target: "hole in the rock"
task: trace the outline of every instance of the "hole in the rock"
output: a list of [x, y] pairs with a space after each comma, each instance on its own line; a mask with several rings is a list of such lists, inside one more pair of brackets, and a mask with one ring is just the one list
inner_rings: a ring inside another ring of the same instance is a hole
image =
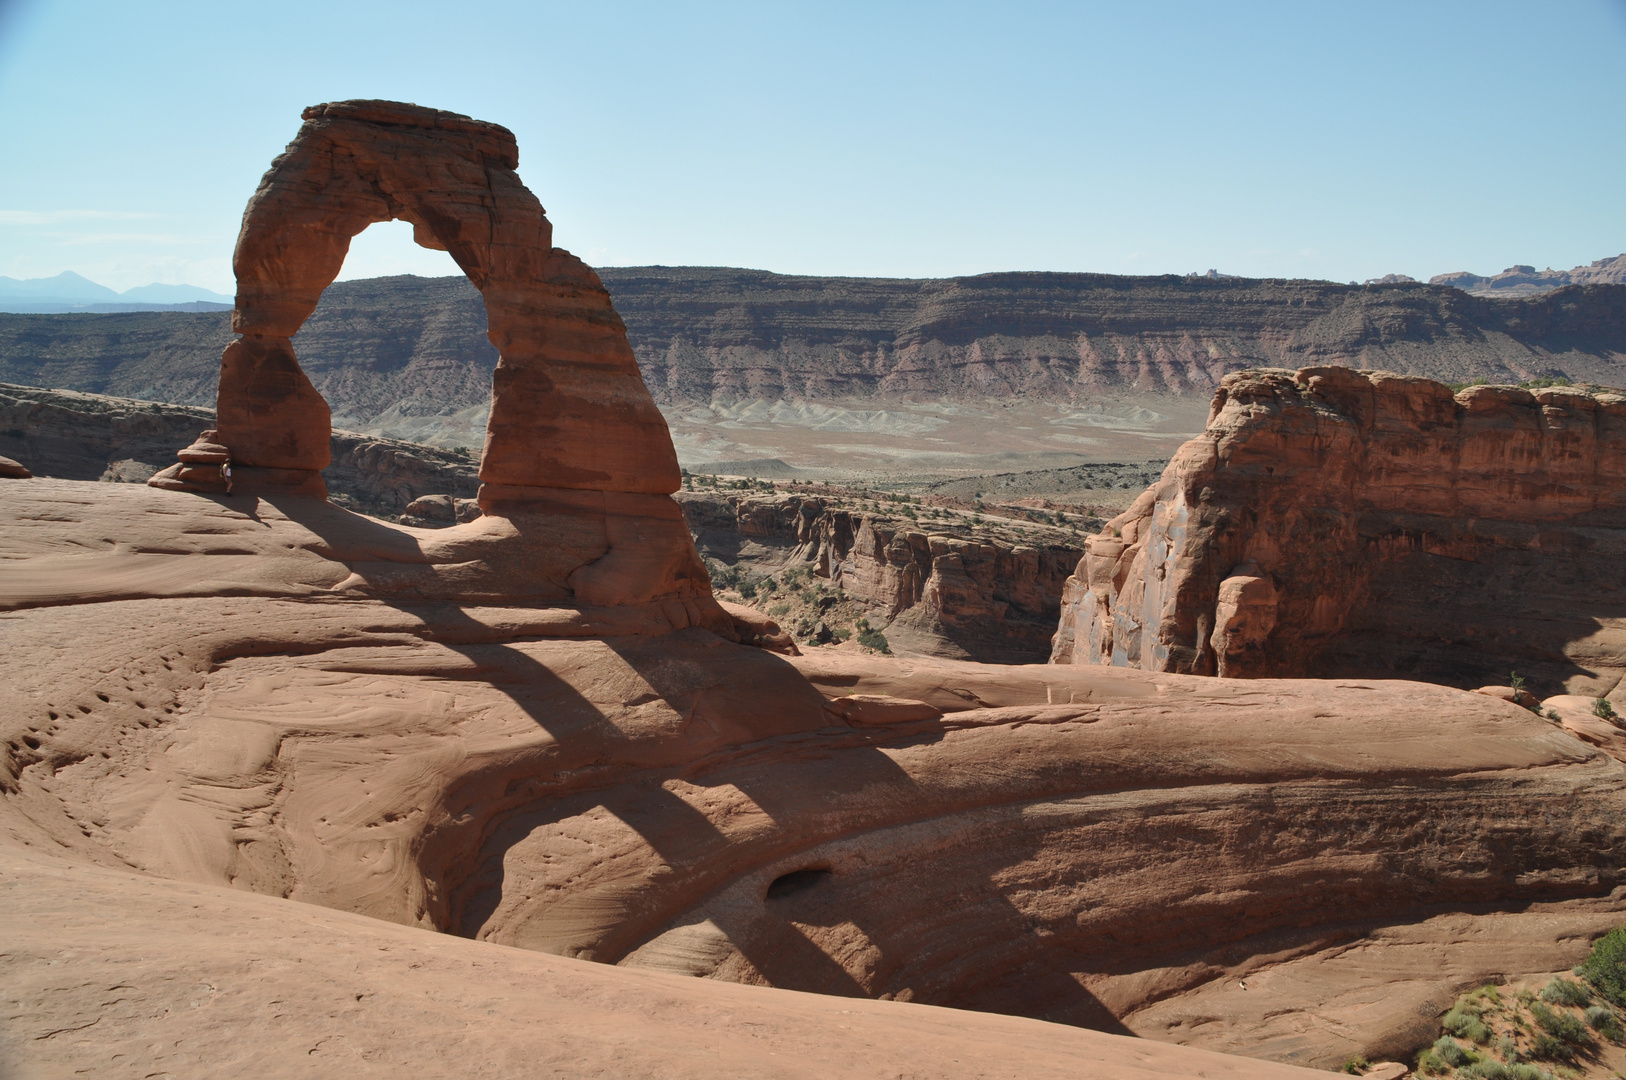
[[822, 883], [833, 874], [829, 868], [815, 867], [793, 871], [780, 876], [769, 885], [766, 894], [766, 899], [770, 901], [781, 899], [803, 893]]
[[[330, 406], [335, 436], [332, 465], [324, 472], [332, 501], [349, 509], [419, 526], [444, 527], [478, 516], [472, 501], [478, 487], [477, 472], [490, 407], [491, 379], [498, 355], [488, 339], [485, 309], [479, 293], [447, 252], [418, 246], [409, 221], [376, 222], [353, 238], [341, 271], [293, 342], [302, 367]], [[431, 452], [380, 445], [380, 437], [425, 445]], [[419, 461], [403, 461], [401, 452]]]

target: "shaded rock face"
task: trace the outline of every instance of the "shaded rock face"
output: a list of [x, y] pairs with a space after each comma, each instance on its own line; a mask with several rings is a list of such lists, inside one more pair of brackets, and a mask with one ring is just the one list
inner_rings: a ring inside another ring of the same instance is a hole
[[1534, 391], [1478, 385], [1457, 393], [1431, 380], [1338, 368], [1309, 368], [1296, 372], [1264, 370], [1229, 375], [1216, 396], [1206, 432], [1180, 449], [1159, 481], [1094, 539], [1067, 585], [1052, 660], [1238, 676], [1407, 674], [1467, 688], [1506, 680], [1510, 668], [1580, 692], [1609, 692], [1626, 672], [1626, 588], [1616, 568], [1626, 552], [1626, 397], [1557, 387]]
[[[595, 273], [567, 252], [551, 247], [551, 225], [538, 201], [518, 179], [516, 143], [508, 130], [455, 114], [392, 102], [351, 101], [309, 107], [299, 134], [275, 162], [248, 203], [234, 256], [238, 290], [231, 326], [240, 336], [222, 352], [214, 438], [231, 456], [207, 477], [185, 461], [148, 481], [158, 487], [200, 491], [269, 491], [315, 496], [326, 494], [319, 472], [330, 463], [330, 409], [299, 366], [292, 340], [342, 266], [351, 238], [375, 221], [409, 220], [421, 245], [448, 251], [483, 296], [489, 338], [498, 351], [480, 477], [479, 506], [495, 518], [534, 517], [528, 577], [559, 596], [597, 605], [697, 601], [719, 629], [727, 626], [670, 495], [680, 484], [670, 435], [639, 373], [622, 324]], [[494, 535], [482, 524], [484, 541], [447, 539], [450, 564], [360, 575], [359, 589], [434, 595], [465, 591], [469, 575], [492, 577], [488, 592], [504, 574], [480, 555]]]
[[890, 641], [909, 652], [998, 663], [1037, 662], [1047, 655], [1064, 583], [1078, 556], [1077, 549], [1058, 544], [1038, 546], [1000, 540], [989, 536], [930, 533], [914, 523], [846, 509], [818, 497], [802, 495], [750, 496], [682, 491], [676, 495], [700, 551], [732, 565], [743, 557], [764, 575], [788, 566], [808, 565], [818, 577], [871, 608]]

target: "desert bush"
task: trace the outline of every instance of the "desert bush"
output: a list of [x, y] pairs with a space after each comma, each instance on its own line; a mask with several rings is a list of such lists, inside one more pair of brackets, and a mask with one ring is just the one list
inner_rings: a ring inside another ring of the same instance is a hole
[[1611, 702], [1606, 697], [1599, 697], [1594, 700], [1592, 710], [1593, 714], [1602, 719], [1612, 721], [1616, 719], [1616, 714]]
[[1585, 1021], [1591, 1028], [1612, 1041], [1618, 1042], [1626, 1040], [1626, 1032], [1611, 1009], [1603, 1005], [1593, 1005], [1585, 1010]]
[[1450, 1067], [1437, 1056], [1431, 1047], [1420, 1052], [1417, 1059], [1416, 1073], [1420, 1075], [1438, 1075], [1449, 1071]]
[[1459, 1071], [1458, 1076], [1475, 1080], [1511, 1080], [1513, 1074], [1511, 1069], [1502, 1063], [1488, 1060], [1484, 1060], [1472, 1064]]
[[1539, 1001], [1530, 1005], [1531, 1016], [1543, 1032], [1535, 1037], [1529, 1056], [1540, 1060], [1567, 1061], [1574, 1059], [1577, 1050], [1591, 1045], [1593, 1041], [1582, 1021], [1572, 1014], [1555, 1012]]
[[1579, 1007], [1591, 1004], [1592, 997], [1580, 983], [1557, 975], [1546, 985], [1540, 993], [1541, 1000], [1554, 1004]]
[[1507, 1065], [1491, 1061], [1481, 1061], [1463, 1069], [1458, 1073], [1459, 1077], [1481, 1080], [1556, 1080], [1551, 1072], [1529, 1064], [1519, 1064]]
[[1442, 1036], [1433, 1045], [1431, 1049], [1438, 1058], [1449, 1065], [1457, 1067], [1468, 1065], [1475, 1060], [1475, 1056], [1468, 1050], [1449, 1036]]
[[885, 654], [890, 654], [889, 642], [881, 632], [872, 628], [866, 618], [860, 618], [854, 622], [854, 628], [859, 645], [866, 649]]
[[1565, 1062], [1573, 1060], [1575, 1053], [1575, 1048], [1562, 1040], [1544, 1033], [1536, 1036], [1529, 1051], [1530, 1056], [1538, 1060]]
[[1486, 1043], [1490, 1037], [1491, 1031], [1483, 1022], [1478, 1012], [1468, 1002], [1460, 1002], [1442, 1018], [1441, 1027], [1452, 1035], [1481, 1044]]
[[1602, 998], [1618, 1006], [1626, 1007], [1626, 926], [1611, 931], [1596, 942], [1588, 956], [1576, 971]]

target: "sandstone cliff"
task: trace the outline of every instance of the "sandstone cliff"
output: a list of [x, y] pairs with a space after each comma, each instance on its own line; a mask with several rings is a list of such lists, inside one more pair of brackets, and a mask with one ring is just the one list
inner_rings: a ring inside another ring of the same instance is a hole
[[1313, 368], [1233, 374], [1221, 384], [1206, 432], [1180, 449], [1158, 482], [1094, 539], [1066, 589], [1053, 660], [1239, 676], [1405, 676], [1467, 687], [1506, 682], [1512, 669], [1531, 677], [1539, 696], [1565, 688], [1588, 695], [1613, 692], [1626, 672], [1626, 583], [1617, 569], [1626, 553], [1626, 396], [1558, 387], [1528, 391], [1506, 386], [1473, 386], [1456, 393], [1436, 382], [1378, 372]]
[[[816, 278], [727, 269], [646, 267], [601, 269], [651, 391], [664, 406], [711, 401], [1025, 397], [1066, 402], [1093, 401], [1104, 393], [1209, 395], [1227, 372], [1251, 367], [1326, 364], [1379, 367], [1450, 381], [1520, 380], [1553, 375], [1615, 384], [1626, 349], [1626, 287], [1591, 284], [1512, 302], [1481, 299], [1441, 285], [1349, 286], [1331, 283], [1076, 274], [998, 274], [939, 280]], [[295, 340], [301, 362], [343, 426], [447, 445], [467, 445], [482, 427], [497, 352], [486, 338], [486, 316], [479, 292], [465, 279], [399, 277], [332, 284]], [[220, 351], [231, 337], [224, 314], [125, 314], [121, 315], [0, 316], [0, 380], [202, 405], [212, 401]]]
[[983, 519], [973, 526], [967, 514], [929, 522], [849, 507], [834, 497], [802, 494], [751, 495], [724, 493], [681, 492], [677, 496], [700, 553], [725, 565], [743, 567], [748, 581], [805, 566], [821, 581], [857, 603], [899, 651], [1000, 663], [1042, 662], [1048, 651], [1063, 584], [1080, 554], [1064, 530], [1050, 526]]

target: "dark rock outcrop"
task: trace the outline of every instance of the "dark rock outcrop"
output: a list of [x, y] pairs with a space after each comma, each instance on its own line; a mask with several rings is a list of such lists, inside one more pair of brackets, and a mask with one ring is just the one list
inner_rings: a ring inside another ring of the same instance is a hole
[[1626, 556], [1626, 396], [1555, 387], [1530, 391], [1508, 386], [1473, 386], [1456, 393], [1430, 380], [1341, 368], [1241, 372], [1225, 378], [1204, 434], [1181, 447], [1159, 481], [1094, 539], [1067, 586], [1053, 657], [1059, 663], [1090, 663], [1235, 676], [1408, 676], [1470, 688], [1505, 681], [1513, 668], [1529, 676], [1539, 692], [1614, 693], [1626, 671], [1626, 583], [1618, 570]]

